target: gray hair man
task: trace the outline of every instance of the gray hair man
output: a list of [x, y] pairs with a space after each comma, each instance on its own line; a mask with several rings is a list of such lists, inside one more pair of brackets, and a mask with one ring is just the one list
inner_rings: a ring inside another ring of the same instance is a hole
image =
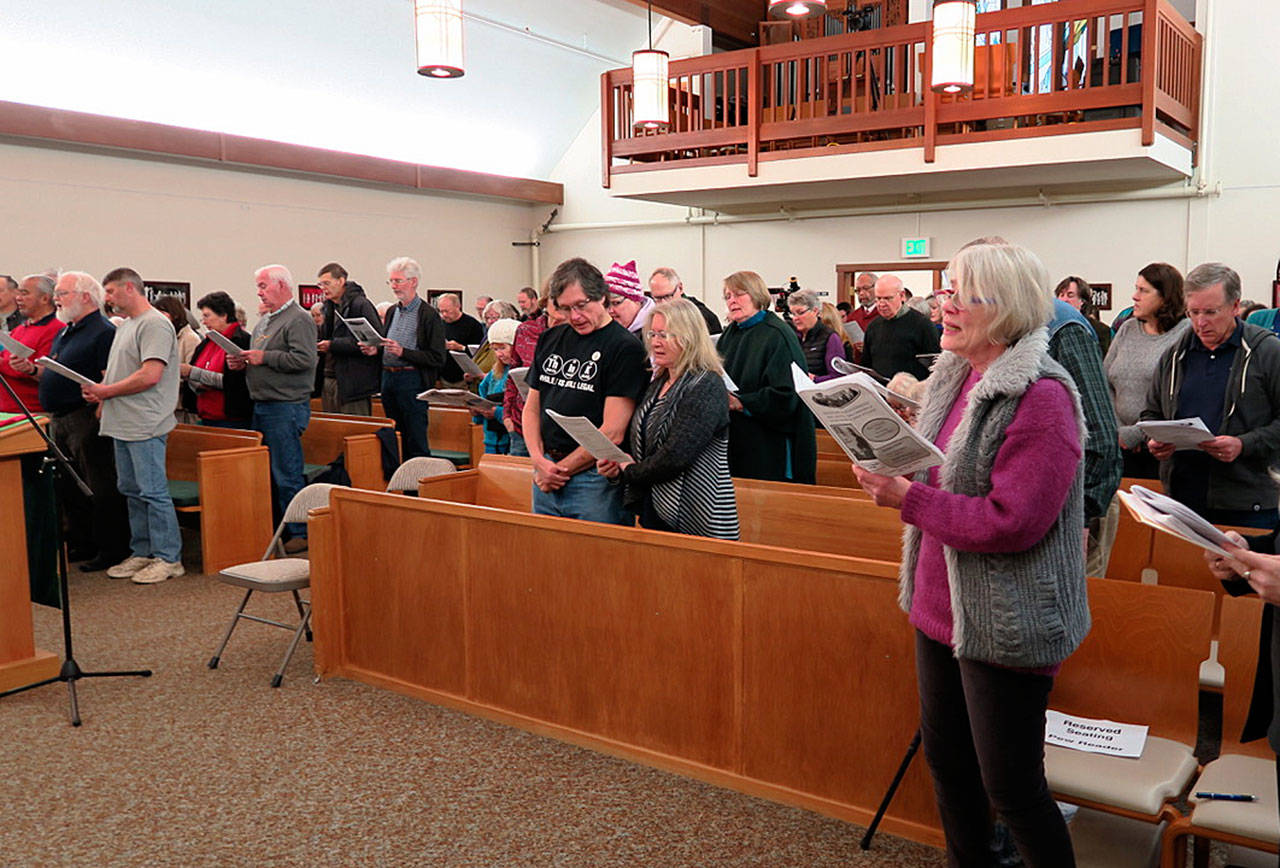
[[113, 438], [118, 488], [127, 500], [131, 556], [106, 571], [111, 578], [130, 578], [138, 584], [158, 583], [185, 573], [181, 558], [181, 538], [167, 482], [166, 461], [167, 436], [176, 424], [174, 411], [179, 390], [179, 361], [176, 334], [168, 317], [150, 305], [141, 276], [131, 268], [116, 268], [103, 278], [104, 300], [126, 318], [115, 331], [102, 383], [80, 389], [86, 401], [101, 404], [101, 434]]
[[1155, 439], [1147, 444], [1151, 454], [1161, 461], [1161, 479], [1167, 493], [1214, 523], [1273, 529], [1277, 522], [1277, 500], [1280, 490], [1268, 470], [1280, 456], [1280, 339], [1270, 330], [1243, 322], [1239, 317], [1241, 285], [1237, 272], [1220, 262], [1199, 265], [1184, 278], [1184, 293], [1191, 329], [1161, 356], [1141, 421], [1199, 418], [1211, 434], [1189, 449]]
[[[310, 314], [296, 302], [295, 283], [289, 270], [281, 265], [269, 265], [258, 269], [254, 275], [256, 290], [264, 312], [251, 333], [250, 348], [239, 355], [228, 357], [228, 366], [235, 370], [245, 370], [249, 393], [254, 403], [251, 426], [263, 434], [263, 444], [270, 450], [270, 465], [277, 515], [282, 515], [293, 497], [305, 484], [301, 437], [309, 424], [311, 395], [314, 388], [318, 356], [315, 325]], [[304, 523], [290, 523], [287, 528], [286, 552], [295, 553], [306, 549], [306, 527]]]
[[685, 298], [694, 304], [706, 323], [709, 334], [718, 334], [724, 329], [719, 319], [698, 299], [686, 294], [681, 280], [677, 272], [672, 268], [663, 266], [655, 269], [647, 280], [651, 298], [657, 303], [676, 298]]
[[22, 320], [22, 316], [17, 307], [15, 295], [18, 288], [18, 282], [10, 275], [0, 273], [0, 330], [9, 331], [18, 326]]
[[[49, 433], [93, 492], [90, 498], [66, 477], [57, 477], [58, 495], [66, 513], [68, 559], [81, 562], [80, 569], [85, 572], [104, 570], [130, 557], [127, 501], [118, 491], [113, 441], [101, 435], [95, 406], [85, 400], [76, 381], [52, 374], [39, 377], [39, 403], [50, 418]], [[60, 273], [53, 294], [57, 319], [66, 324], [53, 341], [47, 357], [94, 381], [101, 381], [106, 370], [116, 329], [102, 313], [103, 288], [93, 276], [79, 270]]]
[[[48, 276], [36, 274], [22, 279], [14, 296], [18, 314], [22, 321], [11, 330], [12, 338], [34, 351], [27, 357], [13, 354], [7, 350], [0, 352], [0, 372], [17, 394], [18, 398], [29, 410], [38, 411], [38, 382], [39, 370], [31, 361], [47, 354], [58, 332], [63, 328], [63, 323], [54, 316], [53, 282]], [[7, 390], [0, 390], [0, 412], [19, 413], [22, 409]]]
[[398, 302], [385, 313], [386, 336], [381, 357], [383, 366], [381, 390], [384, 409], [394, 421], [400, 434], [405, 459], [430, 455], [428, 432], [429, 408], [426, 402], [417, 400], [417, 394], [433, 386], [447, 359], [444, 324], [438, 311], [418, 294], [421, 271], [419, 264], [409, 257], [397, 257], [387, 264], [388, 283]]
[[[454, 293], [444, 293], [437, 298], [437, 305], [444, 327], [446, 349], [452, 352], [470, 352], [469, 347], [476, 347], [484, 341], [484, 328], [480, 321], [463, 311], [461, 299]], [[466, 381], [463, 371], [453, 358], [449, 357], [446, 361], [440, 378], [443, 382], [451, 386], [463, 386]]]

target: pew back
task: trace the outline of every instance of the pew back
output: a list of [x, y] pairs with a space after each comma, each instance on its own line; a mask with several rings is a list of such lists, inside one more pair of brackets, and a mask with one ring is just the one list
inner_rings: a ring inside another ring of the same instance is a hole
[[339, 414], [313, 413], [301, 439], [305, 464], [321, 466], [331, 464], [339, 455], [343, 455], [345, 468], [351, 479], [352, 487], [379, 490], [385, 490], [386, 480], [382, 464], [381, 444], [376, 433], [379, 429], [394, 428], [394, 422], [386, 418], [354, 416]]

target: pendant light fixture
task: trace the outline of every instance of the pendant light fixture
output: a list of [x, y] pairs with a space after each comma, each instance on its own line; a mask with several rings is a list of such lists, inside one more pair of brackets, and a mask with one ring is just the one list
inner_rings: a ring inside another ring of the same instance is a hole
[[464, 75], [463, 60], [463, 39], [462, 0], [414, 0], [416, 46], [418, 73], [423, 76], [439, 78], [457, 78]]
[[654, 49], [652, 39], [652, 4], [648, 3], [648, 49], [633, 52], [632, 73], [634, 128], [638, 131], [665, 130], [669, 125], [669, 56], [667, 52]]
[[974, 82], [974, 56], [976, 13], [976, 4], [971, 0], [940, 0], [933, 7], [932, 64], [931, 86], [935, 92], [955, 94], [972, 90]]
[[769, 0], [769, 16], [776, 19], [786, 19], [793, 20], [814, 17], [824, 15], [827, 10], [827, 0]]

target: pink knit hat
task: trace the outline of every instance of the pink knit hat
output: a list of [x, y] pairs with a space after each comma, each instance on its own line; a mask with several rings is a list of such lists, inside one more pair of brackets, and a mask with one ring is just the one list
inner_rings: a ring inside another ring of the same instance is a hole
[[614, 262], [605, 278], [609, 293], [640, 303], [644, 303], [644, 297], [635, 261], [633, 260], [624, 265]]

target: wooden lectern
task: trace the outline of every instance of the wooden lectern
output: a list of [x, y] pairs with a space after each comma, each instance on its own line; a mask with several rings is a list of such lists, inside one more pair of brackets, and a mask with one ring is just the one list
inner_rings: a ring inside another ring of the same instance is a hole
[[32, 624], [21, 463], [21, 455], [44, 452], [46, 444], [27, 424], [0, 432], [0, 515], [6, 517], [0, 523], [0, 621], [0, 692], [58, 676], [61, 664], [58, 655], [35, 648]]

